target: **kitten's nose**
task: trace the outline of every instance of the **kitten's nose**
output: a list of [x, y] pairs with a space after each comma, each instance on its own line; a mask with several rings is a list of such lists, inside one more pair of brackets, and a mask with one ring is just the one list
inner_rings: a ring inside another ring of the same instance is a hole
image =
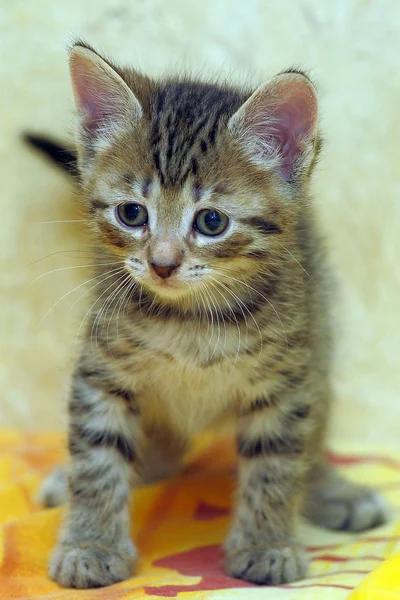
[[164, 279], [168, 278], [180, 265], [178, 264], [169, 264], [165, 265], [165, 264], [161, 265], [154, 262], [151, 262], [150, 264], [155, 273], [160, 277]]

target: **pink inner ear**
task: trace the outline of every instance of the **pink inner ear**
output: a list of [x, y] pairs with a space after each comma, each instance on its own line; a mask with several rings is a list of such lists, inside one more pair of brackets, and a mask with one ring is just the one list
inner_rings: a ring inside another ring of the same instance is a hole
[[101, 82], [95, 80], [92, 75], [77, 69], [74, 74], [74, 79], [73, 83], [77, 104], [79, 109], [82, 114], [82, 125], [87, 130], [94, 133], [104, 122], [108, 118], [112, 117], [111, 95]]
[[105, 122], [110, 120], [123, 114], [124, 104], [127, 101], [122, 91], [118, 90], [117, 86], [111, 77], [99, 67], [94, 65], [84, 58], [79, 57], [71, 63], [71, 74], [74, 93], [77, 106], [81, 114], [81, 123], [83, 127], [87, 132], [94, 133], [104, 126]]
[[97, 90], [92, 81], [86, 81], [82, 78], [80, 89], [80, 108], [84, 116], [84, 124], [87, 129], [91, 130], [95, 130], [105, 116], [103, 108], [104, 103], [103, 90]]
[[[285, 180], [290, 180], [297, 165], [313, 141], [317, 123], [317, 100], [314, 90], [306, 79], [301, 77], [300, 81], [296, 76], [295, 80], [278, 82], [272, 94], [268, 93], [261, 94], [254, 106], [255, 118], [251, 127], [254, 133], [265, 142], [266, 153], [277, 153], [279, 160], [277, 170]], [[260, 123], [260, 116], [264, 119]]]
[[275, 140], [282, 159], [278, 169], [285, 180], [290, 179], [291, 174], [297, 160], [304, 149], [304, 141], [313, 136], [314, 120], [313, 115], [306, 104], [300, 102], [296, 103], [291, 102], [280, 105], [277, 112], [277, 124], [272, 128], [274, 131], [270, 133]]

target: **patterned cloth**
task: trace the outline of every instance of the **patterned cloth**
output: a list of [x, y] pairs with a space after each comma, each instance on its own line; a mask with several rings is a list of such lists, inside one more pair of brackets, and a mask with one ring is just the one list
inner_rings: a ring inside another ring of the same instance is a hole
[[132, 534], [139, 548], [141, 556], [136, 575], [130, 580], [105, 589], [82, 591], [61, 589], [47, 578], [47, 561], [55, 541], [62, 514], [62, 509], [40, 510], [34, 499], [39, 483], [55, 464], [65, 460], [64, 439], [60, 434], [24, 435], [4, 430], [0, 435], [0, 600], [64, 600], [107, 600], [168, 597], [210, 600], [254, 600], [258, 599], [310, 600], [323, 598], [329, 600], [381, 600], [400, 598], [400, 553], [400, 517], [396, 507], [400, 505], [400, 456], [383, 450], [371, 452], [361, 448], [341, 448], [330, 456], [332, 460], [347, 476], [380, 489], [394, 508], [394, 517], [390, 524], [364, 534], [333, 533], [302, 523], [299, 534], [310, 552], [311, 566], [308, 578], [295, 584], [270, 588], [266, 595], [266, 589], [230, 578], [222, 570], [220, 545], [228, 530], [234, 482], [235, 461], [233, 444], [230, 440], [205, 437], [198, 442], [182, 475], [159, 484], [140, 488], [133, 492], [135, 515]]

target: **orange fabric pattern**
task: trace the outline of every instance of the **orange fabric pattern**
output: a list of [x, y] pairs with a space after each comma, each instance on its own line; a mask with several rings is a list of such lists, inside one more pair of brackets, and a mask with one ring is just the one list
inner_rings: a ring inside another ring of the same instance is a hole
[[[182, 475], [158, 484], [139, 488], [132, 493], [135, 508], [132, 532], [141, 556], [135, 576], [128, 581], [103, 589], [82, 591], [62, 589], [47, 578], [47, 564], [62, 516], [63, 509], [41, 510], [34, 502], [39, 483], [55, 464], [66, 461], [65, 440], [61, 434], [24, 435], [14, 432], [0, 432], [0, 599], [27, 600], [108, 600], [146, 598], [210, 599], [220, 600], [234, 597], [243, 600], [265, 598], [266, 589], [230, 578], [223, 572], [220, 546], [228, 530], [234, 489], [235, 457], [232, 440], [205, 437], [198, 441]], [[300, 537], [309, 548], [311, 567], [308, 579], [295, 584], [271, 588], [268, 592], [269, 599], [311, 600], [322, 597], [335, 600], [347, 598], [369, 573], [379, 567], [381, 572], [384, 560], [400, 551], [400, 518], [395, 507], [400, 507], [400, 457], [378, 449], [373, 452], [362, 448], [341, 448], [329, 457], [347, 476], [380, 489], [394, 508], [394, 519], [384, 527], [362, 534], [332, 533], [304, 523], [300, 527]], [[357, 598], [368, 598], [360, 592]], [[400, 591], [400, 571], [398, 578]]]

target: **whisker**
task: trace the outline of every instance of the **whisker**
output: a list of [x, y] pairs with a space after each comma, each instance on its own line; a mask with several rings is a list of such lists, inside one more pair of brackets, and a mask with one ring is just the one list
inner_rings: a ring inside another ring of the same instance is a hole
[[[118, 272], [123, 270], [123, 266], [119, 267], [119, 268], [108, 271], [103, 275], [106, 275], [101, 280], [87, 290], [75, 301], [71, 307], [70, 306], [69, 312], [71, 312], [76, 305], [82, 298], [88, 294], [94, 289], [100, 285], [105, 281], [110, 278], [116, 275]], [[96, 279], [100, 278], [103, 274], [101, 274], [95, 277], [94, 277], [86, 282], [84, 283], [87, 283]]]
[[153, 299], [148, 308], [146, 312], [146, 316], [150, 314], [154, 304], [155, 304], [156, 300], [156, 296], [154, 294]]
[[211, 320], [211, 333], [208, 344], [204, 350], [204, 354], [208, 349], [214, 336], [214, 317], [210, 302], [210, 296], [209, 296], [207, 288], [205, 286], [204, 291], [205, 295], [206, 293], [206, 300]]
[[[259, 335], [260, 343], [260, 348], [258, 357], [257, 361], [259, 360], [262, 352], [263, 344], [263, 338], [262, 333], [257, 321], [254, 316], [250, 310], [242, 300], [231, 290], [221, 282], [217, 282], [225, 288], [246, 311], [254, 323], [257, 329]], [[248, 347], [248, 323], [242, 309], [241, 311], [245, 319], [246, 325], [246, 347]]]
[[[209, 315], [204, 299], [203, 292], [205, 284], [203, 282], [198, 289], [198, 297], [200, 300], [202, 305], [202, 309], [198, 301], [199, 311], [198, 325], [196, 333], [197, 336], [199, 334], [200, 326], [202, 322], [202, 315], [203, 313], [207, 320], [207, 329], [205, 333], [205, 338], [207, 336], [210, 329], [210, 322]], [[201, 359], [204, 353], [207, 348], [203, 348], [199, 354], [199, 359]]]
[[[210, 301], [211, 301], [215, 311], [215, 314], [217, 322], [217, 329], [218, 333], [216, 342], [214, 348], [214, 349], [210, 357], [209, 356], [209, 360], [210, 362], [217, 349], [220, 338], [221, 333], [220, 320], [219, 322], [218, 302], [215, 296], [211, 290], [212, 289], [208, 289], [207, 292], [210, 296]], [[225, 333], [226, 331], [226, 325], [225, 327]], [[225, 326], [225, 322], [223, 320], [224, 324]]]
[[[223, 354], [225, 353], [227, 342], [227, 331], [226, 322], [221, 306], [220, 306], [217, 298], [216, 297], [216, 301], [220, 317], [222, 322], [224, 326], [224, 345], [222, 353]], [[218, 294], [221, 296], [225, 303], [229, 306], [229, 302], [228, 302], [223, 294], [214, 284], [210, 282], [211, 286], [216, 292]]]
[[210, 323], [209, 314], [206, 306], [204, 300], [203, 289], [204, 291], [205, 284], [203, 283], [199, 289], [200, 299], [202, 303], [204, 314], [207, 320], [207, 328], [206, 335], [207, 335], [210, 329]]
[[31, 286], [39, 280], [49, 274], [62, 271], [69, 270], [86, 268], [104, 266], [108, 266], [112, 265], [121, 264], [121, 261], [117, 261], [119, 262], [101, 263], [94, 264], [78, 265], [70, 266], [54, 269], [40, 275], [29, 284], [29, 288]]
[[[103, 302], [98, 313], [97, 313], [95, 318], [92, 324], [91, 331], [90, 335], [91, 345], [93, 344], [93, 338], [96, 342], [97, 351], [100, 351], [98, 340], [98, 327], [102, 316], [106, 311], [110, 298], [112, 299], [114, 295], [116, 290], [114, 288]], [[99, 299], [111, 288], [116, 284], [118, 290], [118, 285], [121, 279], [125, 277], [125, 273], [116, 278], [116, 280], [112, 282], [110, 286], [106, 288], [105, 292], [102, 293]], [[92, 347], [92, 353], [93, 351], [93, 345]]]
[[[99, 330], [100, 322], [102, 318], [106, 319], [108, 310], [110, 305], [111, 305], [126, 277], [126, 273], [124, 273], [114, 282], [117, 287], [111, 291], [105, 300], [100, 310], [97, 314], [94, 322], [92, 325], [92, 332], [94, 328], [94, 337], [96, 341], [96, 346], [99, 351], [98, 339], [99, 341]], [[105, 324], [103, 320], [102, 330], [100, 334], [102, 337], [103, 333]], [[108, 350], [110, 351], [110, 348], [107, 341]]]
[[[237, 325], [238, 331], [238, 347], [234, 363], [232, 370], [232, 373], [236, 365], [240, 351], [241, 343], [241, 336], [240, 327], [235, 314], [228, 301], [227, 304], [230, 309], [231, 313], [235, 320]], [[237, 303], [238, 297], [226, 286], [223, 283], [212, 277], [211, 278], [214, 282], [224, 288], [233, 298]], [[248, 341], [248, 325], [246, 316], [243, 311], [243, 310], [239, 304], [240, 309], [245, 321], [246, 331], [246, 348]], [[225, 301], [226, 303], [226, 298], [224, 296]]]
[[89, 314], [90, 314], [94, 307], [104, 295], [115, 283], [115, 281], [113, 281], [110, 286], [106, 288], [107, 289], [103, 291], [101, 295], [97, 297], [93, 303], [87, 311], [82, 319], [75, 338], [75, 343], [77, 343], [78, 338], [83, 325]]
[[[48, 310], [39, 322], [38, 326], [40, 326], [54, 308], [65, 298], [71, 294], [85, 285], [96, 279], [100, 277], [104, 277], [107, 273], [105, 274], [101, 274], [86, 281], [82, 283], [66, 293], [53, 304]], [[70, 312], [77, 302], [75, 302], [71, 308], [69, 312]], [[79, 298], [78, 301], [82, 298], [85, 294]], [[103, 281], [101, 281], [96, 285], [98, 285]], [[118, 269], [115, 270], [118, 271]], [[95, 287], [97, 286], [92, 286]]]
[[137, 282], [132, 278], [131, 283], [127, 287], [126, 291], [121, 296], [120, 300], [116, 320], [117, 320], [116, 331], [116, 335], [119, 339], [119, 319], [122, 308], [122, 316], [124, 316], [131, 292], [133, 292], [137, 285]]
[[[109, 336], [111, 323], [116, 310], [121, 301], [121, 297], [124, 295], [121, 293], [120, 298], [118, 298], [114, 305], [113, 310], [108, 320], [106, 335], [107, 346], [112, 356], [112, 353], [109, 342], [110, 340]], [[128, 272], [118, 287], [115, 296], [119, 293], [121, 289], [123, 289], [126, 294], [126, 290], [124, 288], [130, 280], [132, 276]], [[104, 325], [103, 323], [102, 336], [104, 329]]]
[[212, 277], [210, 278], [216, 283], [217, 283], [225, 289], [231, 296], [236, 302], [240, 310], [245, 321], [246, 327], [246, 340], [245, 342], [247, 347], [248, 341], [248, 325], [246, 316], [243, 311], [243, 305], [248, 312], [251, 316], [251, 314], [249, 310], [237, 295], [224, 284], [216, 279]]
[[267, 302], [274, 312], [278, 319], [282, 328], [284, 338], [287, 346], [288, 346], [288, 342], [286, 332], [281, 318], [279, 314], [276, 309], [268, 298], [260, 292], [248, 284], [244, 282], [226, 274], [219, 270], [218, 272], [223, 276], [228, 278], [248, 288], [263, 298]]
[[201, 308], [200, 303], [198, 297], [199, 292], [200, 291], [195, 288], [191, 291], [193, 291], [193, 295], [196, 302], [198, 311], [196, 316], [197, 316], [196, 320], [197, 324], [196, 332], [196, 336], [198, 335], [201, 324]]
[[87, 219], [76, 219], [74, 220], [58, 220], [48, 221], [34, 222], [35, 225], [42, 224], [47, 224], [66, 223], [78, 223], [83, 222], [87, 223], [88, 222]]
[[298, 260], [290, 251], [288, 248], [281, 243], [279, 242], [277, 242], [292, 258], [300, 267], [310, 279], [312, 279], [311, 275], [308, 272]]
[[142, 314], [142, 303], [141, 305], [142, 299], [143, 287], [141, 283], [140, 284], [140, 289], [138, 303], [139, 309]]
[[[79, 252], [87, 254], [89, 254], [89, 250], [74, 249], [72, 250], [63, 250], [54, 252], [47, 255], [28, 264], [27, 266], [31, 266], [36, 264], [50, 257], [61, 254], [65, 254], [75, 252]], [[89, 255], [94, 257], [97, 257], [93, 254]], [[82, 257], [77, 257], [80, 258]]]

